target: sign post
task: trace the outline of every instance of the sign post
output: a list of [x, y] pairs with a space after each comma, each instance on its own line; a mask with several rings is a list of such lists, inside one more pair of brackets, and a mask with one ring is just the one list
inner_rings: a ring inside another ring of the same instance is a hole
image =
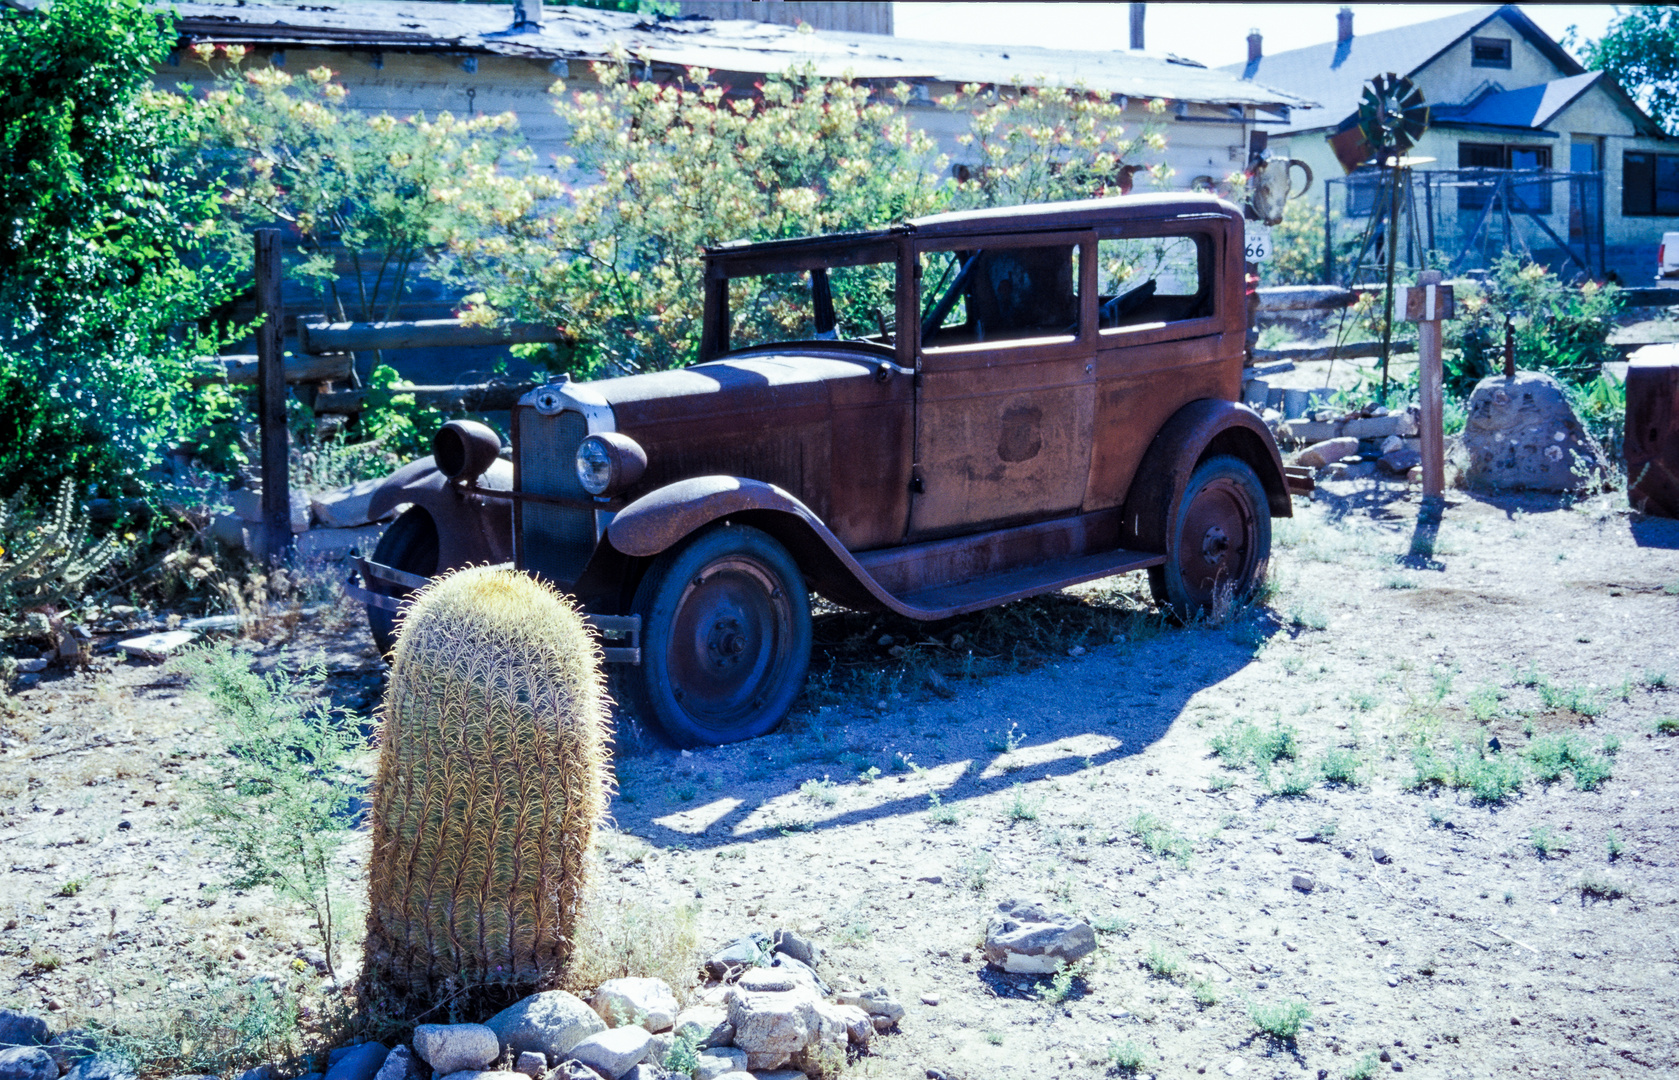
[[1444, 494], [1444, 474], [1442, 321], [1454, 317], [1453, 287], [1444, 284], [1441, 271], [1429, 270], [1420, 273], [1415, 286], [1397, 288], [1393, 299], [1404, 320], [1418, 323], [1420, 423], [1423, 492], [1425, 499], [1440, 499]]

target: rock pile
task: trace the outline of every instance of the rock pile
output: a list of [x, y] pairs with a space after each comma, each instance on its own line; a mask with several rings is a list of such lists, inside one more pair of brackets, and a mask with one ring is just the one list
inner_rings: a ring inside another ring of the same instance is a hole
[[[372, 521], [369, 508], [372, 496], [382, 479], [368, 479], [331, 491], [310, 495], [295, 491], [291, 493], [290, 522], [299, 555], [305, 558], [340, 559], [353, 548], [369, 554], [377, 543], [382, 528]], [[263, 543], [261, 493], [253, 488], [242, 488], [228, 493], [232, 512], [216, 516], [210, 528], [211, 536], [230, 548], [261, 555]]]
[[[683, 1009], [672, 987], [658, 978], [617, 978], [601, 984], [587, 1000], [560, 989], [530, 995], [480, 1024], [419, 1024], [407, 1046], [367, 1042], [340, 1047], [328, 1053], [325, 1072], [308, 1073], [299, 1080], [679, 1080], [805, 1080], [810, 1074], [830, 1074], [878, 1034], [894, 1030], [906, 1012], [886, 988], [833, 990], [817, 972], [823, 950], [799, 935], [786, 930], [737, 940], [708, 958], [705, 967], [714, 976]], [[44, 1019], [0, 1009], [0, 1080], [135, 1080], [132, 1071], [114, 1060], [89, 1055], [74, 1031], [53, 1038]], [[246, 1071], [236, 1080], [274, 1080], [283, 1070], [271, 1064]], [[182, 1077], [175, 1080], [217, 1080], [213, 1077]]]
[[1280, 446], [1305, 446], [1294, 458], [1295, 463], [1322, 471], [1326, 479], [1358, 479], [1380, 472], [1395, 476], [1407, 476], [1421, 461], [1417, 414], [1414, 409], [1393, 411], [1372, 402], [1350, 412], [1322, 409], [1305, 418], [1281, 421], [1273, 428]]

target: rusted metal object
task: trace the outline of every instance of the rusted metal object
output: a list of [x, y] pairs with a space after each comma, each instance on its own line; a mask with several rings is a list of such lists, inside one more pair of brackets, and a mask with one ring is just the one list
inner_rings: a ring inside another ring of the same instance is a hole
[[[506, 536], [520, 566], [572, 591], [593, 615], [642, 617], [641, 668], [625, 674], [627, 698], [680, 742], [711, 742], [769, 730], [791, 699], [785, 681], [804, 671], [781, 654], [808, 639], [807, 586], [838, 604], [932, 621], [1129, 570], [1147, 569], [1159, 601], [1185, 616], [1248, 593], [1266, 571], [1271, 517], [1291, 514], [1290, 492], [1310, 489], [1310, 478], [1287, 474], [1268, 428], [1239, 398], [1246, 320], [1241, 212], [1211, 196], [1144, 196], [944, 215], [858, 235], [727, 245], [707, 251], [701, 362], [683, 369], [584, 383], [562, 380], [525, 393], [513, 409], [511, 478], [459, 483], [424, 461], [392, 478], [377, 504], [412, 503], [437, 529], [433, 547], [416, 525], [397, 548], [436, 567], [422, 572], [385, 558], [370, 562], [422, 576], [470, 561], [496, 561]], [[460, 437], [444, 435], [436, 459], [464, 478]]]
[[1627, 405], [1624, 447], [1629, 479], [1629, 501], [1636, 510], [1661, 516], [1679, 518], [1679, 344], [1646, 346], [1629, 357], [1626, 383]]

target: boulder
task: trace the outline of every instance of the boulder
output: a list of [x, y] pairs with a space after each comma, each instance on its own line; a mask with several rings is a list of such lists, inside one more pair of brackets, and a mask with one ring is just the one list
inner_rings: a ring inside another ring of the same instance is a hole
[[41, 1018], [9, 1009], [0, 1009], [0, 1046], [41, 1046], [52, 1037], [46, 1021]]
[[1055, 972], [1095, 951], [1096, 945], [1093, 928], [1088, 924], [1064, 914], [1051, 911], [1042, 901], [1010, 899], [1001, 902], [988, 924], [984, 949], [987, 960], [994, 966], [1007, 972], [1041, 974]]
[[93, 1054], [96, 1048], [92, 1037], [83, 1030], [68, 1030], [55, 1035], [43, 1048], [53, 1057], [60, 1073], [68, 1072], [77, 1063]]
[[757, 966], [768, 961], [765, 951], [756, 939], [748, 937], [736, 940], [707, 959], [704, 965], [708, 975], [714, 979], [722, 980], [745, 969]]
[[1314, 444], [1296, 456], [1296, 463], [1311, 468], [1320, 468], [1342, 460], [1358, 452], [1358, 439], [1349, 437], [1337, 437]]
[[596, 1033], [577, 1043], [570, 1051], [570, 1057], [585, 1064], [612, 1080], [618, 1080], [647, 1055], [651, 1037], [645, 1029], [634, 1026], [625, 1026]]
[[1387, 472], [1402, 476], [1420, 464], [1421, 460], [1420, 452], [1410, 449], [1401, 448], [1384, 454], [1379, 460], [1379, 467]]
[[521, 1073], [503, 1070], [465, 1070], [445, 1075], [440, 1074], [435, 1080], [529, 1080]]
[[383, 482], [383, 479], [367, 479], [333, 491], [319, 493], [310, 497], [310, 504], [316, 521], [327, 528], [351, 528], [370, 523], [369, 505], [373, 494]]
[[445, 1075], [466, 1070], [481, 1070], [497, 1060], [501, 1052], [501, 1044], [495, 1031], [482, 1024], [420, 1024], [413, 1030], [413, 1049], [438, 1075]]
[[754, 1080], [809, 1080], [807, 1073], [796, 1069], [784, 1069], [780, 1070], [760, 1071], [754, 1073]]
[[866, 1048], [875, 1031], [871, 1016], [864, 1010], [854, 1005], [838, 1004], [833, 1007], [837, 1016], [845, 1024], [850, 1045]]
[[706, 1005], [701, 1005], [684, 1010], [675, 1018], [673, 1031], [678, 1038], [686, 1038], [701, 1047], [727, 1046], [732, 1042], [734, 1032], [726, 1008]]
[[65, 1075], [66, 1080], [136, 1080], [135, 1072], [125, 1060], [109, 1057], [98, 1056], [85, 1058]]
[[831, 989], [810, 966], [787, 954], [777, 954], [770, 970], [782, 972], [794, 979], [796, 984], [809, 987], [821, 997], [830, 996]]
[[[234, 513], [245, 522], [260, 525], [263, 519], [261, 492], [251, 488], [240, 488], [228, 493], [228, 500]], [[292, 533], [300, 533], [310, 529], [311, 507], [309, 497], [293, 489], [289, 492], [290, 510], [290, 525]]]
[[398, 1046], [391, 1051], [375, 1075], [374, 1080], [424, 1080], [431, 1075], [425, 1068], [419, 1056], [407, 1046]]
[[1481, 380], [1471, 395], [1462, 443], [1470, 461], [1464, 477], [1471, 488], [1494, 490], [1522, 489], [1559, 492], [1578, 491], [1598, 485], [1608, 466], [1603, 451], [1581, 425], [1557, 380], [1546, 374], [1520, 371], [1515, 377], [1493, 376]]
[[373, 1080], [390, 1053], [389, 1048], [378, 1042], [367, 1042], [351, 1048], [329, 1066], [324, 1080]]
[[[888, 1026], [894, 1025], [905, 1016], [905, 1009], [890, 993], [885, 986], [869, 990], [838, 993], [835, 999], [840, 1005], [848, 1005], [857, 1007], [872, 1018], [887, 1020]], [[877, 1023], [876, 1029], [881, 1030]]]
[[730, 1000], [729, 1018], [735, 1029], [734, 1046], [747, 1054], [747, 1069], [753, 1071], [780, 1068], [818, 1039], [821, 1032], [822, 1020], [817, 1011], [818, 998], [809, 989], [764, 992], [737, 990]]
[[693, 1080], [713, 1080], [731, 1073], [744, 1074], [747, 1070], [747, 1053], [732, 1046], [721, 1046], [702, 1051], [698, 1056], [698, 1064], [693, 1074]]
[[539, 1052], [528, 1051], [519, 1053], [513, 1071], [524, 1074], [534, 1080], [542, 1080], [548, 1070], [546, 1055]]
[[823, 951], [815, 943], [790, 930], [776, 930], [772, 938], [772, 951], [791, 957], [813, 970], [820, 966]]
[[601, 984], [591, 1000], [591, 1006], [610, 1028], [636, 1024], [651, 1032], [668, 1031], [673, 1025], [680, 1006], [671, 987], [661, 979], [644, 977], [627, 977], [609, 980]]
[[672, 1073], [658, 1066], [643, 1062], [632, 1067], [620, 1080], [688, 1080], [683, 1074]]
[[40, 1047], [14, 1046], [0, 1051], [0, 1080], [58, 1080], [59, 1072], [57, 1065], [50, 1054]]
[[515, 1052], [535, 1051], [545, 1053], [551, 1061], [565, 1058], [576, 1044], [590, 1036], [606, 1030], [605, 1022], [585, 1003], [567, 991], [553, 990], [532, 995], [497, 1013], [485, 1023], [496, 1035], [502, 1049]]
[[558, 1065], [547, 1074], [546, 1080], [602, 1080], [601, 1074], [579, 1061], [567, 1059]]

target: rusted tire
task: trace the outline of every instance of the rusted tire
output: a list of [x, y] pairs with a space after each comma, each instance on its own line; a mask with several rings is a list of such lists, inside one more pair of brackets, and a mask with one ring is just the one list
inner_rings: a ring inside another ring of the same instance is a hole
[[758, 737], [778, 726], [801, 690], [811, 650], [811, 623], [808, 593], [796, 562], [776, 540], [752, 527], [724, 524], [712, 528], [657, 558], [637, 589], [633, 610], [642, 616], [642, 664], [623, 673], [630, 707], [679, 746], [716, 745]]
[[1192, 474], [1179, 503], [1175, 521], [1167, 522], [1167, 564], [1149, 570], [1153, 598], [1179, 620], [1188, 621], [1219, 610], [1222, 606], [1248, 600], [1266, 576], [1271, 542], [1271, 522], [1266, 494], [1258, 477], [1246, 462], [1231, 456], [1214, 456], [1200, 463]]
[[[383, 534], [371, 558], [372, 562], [429, 578], [436, 572], [439, 552], [438, 532], [430, 513], [415, 505], [396, 518]], [[397, 614], [369, 606], [368, 611], [369, 628], [375, 644], [382, 655], [388, 655], [394, 645]], [[399, 597], [407, 595], [410, 590], [375, 580], [364, 582], [368, 591]]]

